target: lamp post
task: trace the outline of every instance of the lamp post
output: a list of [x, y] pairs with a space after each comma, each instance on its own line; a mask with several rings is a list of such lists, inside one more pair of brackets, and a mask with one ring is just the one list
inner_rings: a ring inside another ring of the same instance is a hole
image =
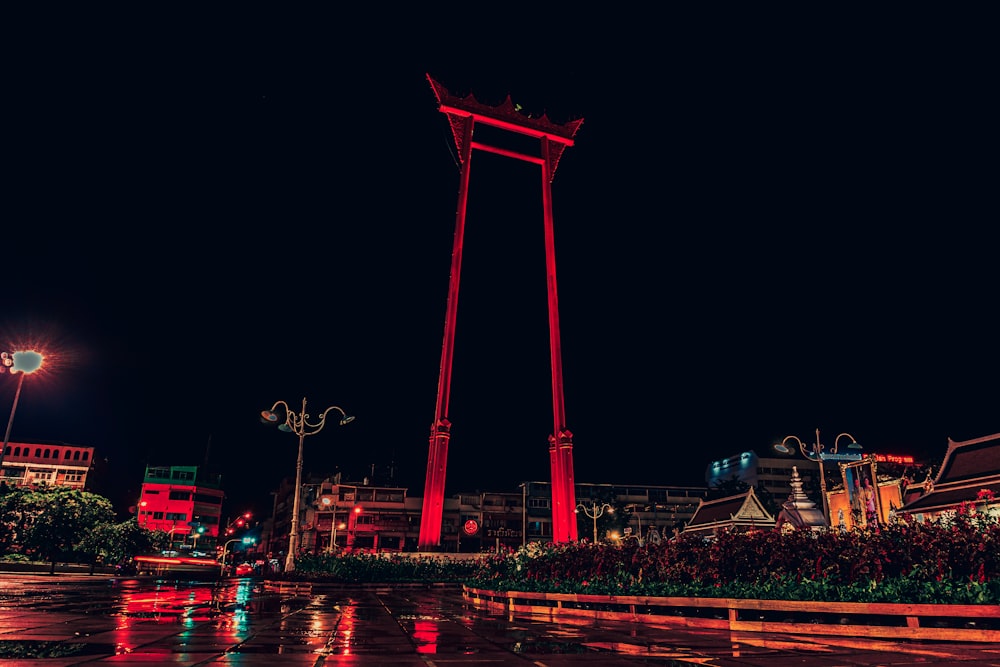
[[601, 517], [605, 512], [614, 513], [613, 507], [609, 503], [598, 504], [595, 500], [589, 510], [584, 504], [580, 503], [576, 507], [577, 512], [583, 511], [585, 515], [593, 520], [593, 538], [595, 545], [598, 541], [597, 519]]
[[33, 373], [42, 367], [44, 359], [43, 355], [35, 351], [18, 351], [12, 353], [0, 352], [0, 372], [20, 373], [11, 410], [2, 445], [0, 449], [0, 477], [2, 477], [2, 465], [7, 445], [8, 445], [13, 422], [25, 376]]
[[643, 540], [642, 521], [641, 515], [638, 511], [641, 507], [637, 504], [633, 504], [627, 507], [637, 519], [638, 525], [638, 529], [637, 540], [639, 545], [642, 546], [644, 542]]
[[818, 463], [823, 512], [828, 526], [831, 520], [827, 495], [824, 460], [847, 459], [860, 459], [860, 454], [849, 454], [845, 455], [839, 454], [839, 444], [842, 437], [850, 438], [850, 443], [846, 446], [850, 449], [863, 449], [853, 436], [848, 433], [841, 433], [836, 436], [833, 447], [828, 454], [823, 451], [827, 448], [820, 442], [820, 432], [818, 427], [815, 432], [816, 438], [810, 450], [801, 439], [793, 435], [786, 436], [781, 443], [776, 444], [772, 447], [777, 451], [784, 454], [794, 454], [794, 449], [787, 446], [788, 441], [795, 441], [801, 454], [807, 459]]
[[[264, 423], [277, 424], [279, 430], [296, 434], [299, 439], [296, 466], [296, 473], [288, 552], [285, 561], [284, 571], [289, 572], [295, 569], [294, 560], [298, 545], [298, 533], [303, 460], [303, 447], [305, 437], [320, 432], [324, 427], [327, 414], [332, 411], [340, 412], [339, 425], [345, 425], [355, 418], [346, 414], [343, 409], [337, 406], [330, 406], [321, 413], [316, 422], [310, 422], [311, 416], [306, 411], [306, 398], [303, 397], [301, 413], [294, 413], [285, 401], [278, 401], [268, 410], [261, 411], [261, 419]], [[280, 419], [276, 411], [281, 406], [285, 413], [284, 421], [278, 425]]]
[[527, 496], [527, 482], [524, 482], [519, 485], [522, 489], [522, 548], [526, 547], [527, 510], [526, 506]]
[[[337, 499], [335, 498], [333, 502], [333, 512], [331, 530], [330, 554], [335, 553], [337, 546], [337, 533], [338, 529], [347, 528], [347, 523], [337, 524], [337, 518], [336, 514], [337, 506]], [[352, 510], [356, 506], [358, 490], [356, 486], [348, 486], [347, 488], [354, 488]], [[337, 498], [339, 498], [340, 490], [343, 486], [338, 483], [337, 488]]]

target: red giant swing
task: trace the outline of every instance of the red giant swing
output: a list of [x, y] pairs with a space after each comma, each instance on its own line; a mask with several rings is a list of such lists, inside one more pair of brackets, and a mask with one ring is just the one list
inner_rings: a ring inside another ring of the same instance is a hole
[[[553, 227], [551, 183], [563, 151], [574, 143], [573, 138], [583, 119], [575, 120], [562, 125], [553, 124], [545, 115], [535, 118], [521, 114], [508, 97], [500, 106], [492, 107], [479, 103], [472, 95], [457, 97], [428, 75], [428, 80], [437, 99], [439, 111], [446, 115], [452, 130], [461, 164], [460, 183], [435, 414], [432, 424], [418, 546], [421, 551], [440, 550], [447, 460], [451, 423], [448, 416], [457, 306], [472, 150], [476, 149], [539, 165], [541, 170], [546, 266], [553, 417], [553, 432], [548, 438], [551, 475], [553, 542], [576, 542], [577, 536], [572, 434], [566, 425], [564, 402]], [[539, 140], [539, 156], [528, 155], [472, 140], [477, 123]]]

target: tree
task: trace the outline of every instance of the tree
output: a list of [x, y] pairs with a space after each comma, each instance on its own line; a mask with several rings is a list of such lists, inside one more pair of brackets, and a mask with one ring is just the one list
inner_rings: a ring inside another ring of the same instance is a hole
[[102, 523], [83, 536], [78, 546], [79, 552], [86, 555], [91, 565], [91, 574], [98, 562], [121, 567], [128, 567], [135, 555], [149, 552], [155, 549], [160, 536], [167, 537], [162, 531], [150, 531], [140, 526], [135, 520], [131, 518], [119, 523]]
[[49, 572], [54, 574], [56, 563], [61, 559], [65, 560], [74, 553], [85, 536], [103, 524], [111, 523], [115, 517], [114, 507], [107, 498], [81, 490], [62, 487], [32, 491], [24, 495], [24, 512], [28, 515], [23, 536], [23, 547], [26, 552], [52, 564]]
[[7, 554], [21, 550], [21, 543], [27, 523], [31, 519], [25, 511], [24, 500], [30, 490], [22, 487], [14, 487], [13, 489], [7, 488], [0, 496], [0, 554]]

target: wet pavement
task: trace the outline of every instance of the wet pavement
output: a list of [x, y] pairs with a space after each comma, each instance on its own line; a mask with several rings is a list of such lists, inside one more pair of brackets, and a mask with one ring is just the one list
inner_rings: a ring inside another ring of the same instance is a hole
[[538, 619], [512, 617], [473, 608], [462, 597], [460, 588], [433, 586], [314, 587], [312, 591], [280, 592], [250, 578], [210, 582], [115, 578], [104, 575], [29, 575], [0, 573], [0, 667], [68, 667], [74, 665], [164, 665], [441, 667], [534, 665], [538, 667], [647, 665], [783, 666], [1000, 666], [1000, 647], [991, 645], [911, 642], [651, 627], [633, 623], [587, 620], [556, 623]]

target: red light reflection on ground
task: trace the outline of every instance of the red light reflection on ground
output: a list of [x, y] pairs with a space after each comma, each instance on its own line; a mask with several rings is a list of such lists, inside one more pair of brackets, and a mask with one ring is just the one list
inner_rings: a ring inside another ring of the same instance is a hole
[[414, 629], [412, 636], [417, 645], [415, 650], [420, 654], [430, 654], [437, 653], [437, 645], [439, 634], [437, 623], [435, 622], [423, 620], [416, 620], [414, 623]]

